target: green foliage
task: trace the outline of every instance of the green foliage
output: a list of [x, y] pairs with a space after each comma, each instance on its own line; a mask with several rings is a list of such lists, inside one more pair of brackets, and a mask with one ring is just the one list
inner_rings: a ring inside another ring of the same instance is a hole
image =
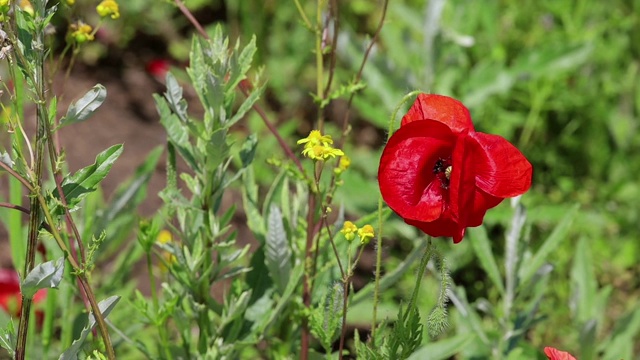
[[311, 314], [309, 319], [311, 331], [320, 342], [327, 354], [331, 353], [332, 345], [337, 338], [343, 325], [342, 320], [343, 313], [345, 310], [343, 304], [344, 295], [343, 284], [335, 283], [328, 290], [323, 302], [320, 302], [316, 308], [312, 309]]
[[[77, 359], [78, 356], [87, 337], [95, 326], [96, 325], [96, 321], [93, 314], [88, 314], [88, 319], [87, 324], [82, 330], [79, 337], [73, 343], [69, 348], [60, 355], [60, 360], [66, 360]], [[113, 296], [101, 301], [98, 305], [100, 311], [104, 317], [107, 317], [113, 310], [120, 299], [120, 296]]]
[[54, 261], [50, 261], [36, 265], [33, 269], [24, 279], [21, 283], [21, 290], [23, 295], [27, 298], [32, 298], [38, 290], [49, 288], [57, 288], [62, 278], [64, 271], [64, 266], [63, 257]]
[[[97, 155], [95, 163], [77, 171], [77, 172], [64, 178], [61, 184], [61, 187], [65, 197], [67, 205], [70, 210], [74, 210], [75, 206], [86, 196], [97, 189], [97, 185], [107, 176], [113, 164], [123, 152], [123, 145], [115, 145]], [[52, 205], [52, 212], [62, 215], [62, 207], [56, 203], [60, 198], [57, 188], [53, 192]]]
[[84, 121], [88, 119], [102, 104], [105, 101], [107, 93], [106, 88], [102, 85], [98, 84], [90, 90], [78, 100], [70, 105], [66, 115], [60, 120], [60, 127]]

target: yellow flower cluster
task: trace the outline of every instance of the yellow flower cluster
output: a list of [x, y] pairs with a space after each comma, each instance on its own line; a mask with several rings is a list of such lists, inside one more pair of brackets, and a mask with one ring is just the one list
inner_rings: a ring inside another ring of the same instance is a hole
[[313, 160], [324, 160], [338, 156], [343, 156], [344, 154], [342, 150], [333, 148], [333, 141], [330, 135], [322, 135], [320, 131], [313, 129], [307, 137], [299, 140], [296, 144], [304, 144], [304, 148], [302, 152], [303, 155]]
[[118, 4], [115, 0], [103, 0], [96, 8], [98, 13], [102, 18], [109, 16], [113, 19], [117, 19], [120, 16]]
[[366, 245], [375, 237], [374, 229], [371, 225], [367, 224], [360, 228], [357, 227], [353, 222], [349, 221], [345, 221], [342, 229], [340, 232], [344, 235], [346, 240], [350, 242], [354, 240], [356, 233], [360, 239], [361, 245]]
[[69, 29], [71, 38], [77, 43], [81, 44], [88, 41], [93, 41], [94, 37], [93, 30], [91, 26], [82, 22], [83, 21], [79, 21], [70, 25]]

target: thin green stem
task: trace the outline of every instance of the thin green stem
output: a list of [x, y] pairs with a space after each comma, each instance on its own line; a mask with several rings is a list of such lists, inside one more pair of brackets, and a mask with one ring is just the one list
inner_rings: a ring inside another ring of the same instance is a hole
[[295, 4], [300, 15], [305, 25], [308, 29], [312, 29], [312, 27], [311, 23], [304, 12], [304, 11], [301, 4], [300, 4], [299, 0], [294, 0]]
[[[316, 94], [319, 104], [322, 104], [324, 99], [324, 94], [323, 87], [324, 89], [323, 73], [324, 71], [322, 45], [323, 22], [322, 20], [323, 0], [317, 0], [316, 21], [316, 28], [315, 32], [316, 38], [315, 52], [316, 58]], [[322, 134], [324, 126], [324, 110], [322, 106], [318, 107], [317, 128]]]
[[372, 319], [371, 338], [375, 346], [375, 335], [377, 327], [377, 314], [379, 298], [380, 282], [382, 263], [382, 243], [383, 225], [382, 212], [383, 202], [380, 196], [378, 203], [378, 236], [376, 244], [376, 259], [375, 274], [374, 287], [373, 310]]
[[4, 170], [6, 171], [15, 178], [22, 184], [31, 192], [33, 193], [34, 192], [34, 188], [30, 182], [26, 179], [24, 178], [10, 167], [6, 164], [4, 162], [0, 162], [0, 167]]
[[411, 311], [415, 306], [421, 285], [424, 274], [429, 261], [431, 259], [433, 252], [432, 240], [430, 236], [427, 241], [428, 241], [427, 246], [424, 253], [422, 257], [418, 268], [418, 272], [416, 276], [416, 281], [411, 298], [407, 307], [407, 310], [404, 315], [404, 320], [409, 315]]

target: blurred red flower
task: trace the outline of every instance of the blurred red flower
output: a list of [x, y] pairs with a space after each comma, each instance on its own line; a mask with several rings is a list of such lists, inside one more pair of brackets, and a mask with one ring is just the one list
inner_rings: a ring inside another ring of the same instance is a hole
[[[0, 307], [11, 316], [18, 317], [20, 316], [22, 298], [20, 290], [20, 280], [17, 272], [11, 269], [0, 269]], [[33, 299], [33, 303], [37, 304], [45, 300], [47, 292], [45, 288], [41, 290], [37, 291]], [[42, 316], [41, 311], [36, 311], [37, 316], [40, 320]]]
[[545, 346], [544, 351], [549, 360], [575, 360], [577, 359], [570, 354], [570, 353], [558, 350], [554, 348], [550, 347], [546, 347]]
[[391, 137], [383, 150], [378, 173], [378, 178], [382, 196], [388, 206], [409, 224], [432, 236], [450, 236], [456, 244], [462, 240], [466, 227], [480, 226], [487, 210], [497, 205], [505, 198], [521, 195], [531, 187], [532, 166], [519, 150], [502, 137], [475, 131], [468, 109], [461, 102], [446, 96], [430, 94], [420, 94], [406, 115], [402, 119], [401, 126]]

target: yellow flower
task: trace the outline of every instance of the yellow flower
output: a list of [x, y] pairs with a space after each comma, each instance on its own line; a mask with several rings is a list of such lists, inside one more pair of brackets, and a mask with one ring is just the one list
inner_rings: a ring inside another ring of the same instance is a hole
[[305, 147], [302, 153], [303, 155], [308, 157], [313, 160], [325, 160], [331, 157], [342, 156], [345, 154], [341, 150], [333, 148], [330, 146], [316, 145], [311, 147]]
[[20, 6], [23, 11], [26, 12], [33, 17], [35, 14], [34, 9], [32, 5], [29, 0], [21, 0], [20, 2]]
[[117, 19], [120, 16], [119, 9], [117, 2], [113, 0], [103, 0], [96, 8], [96, 9], [99, 15], [104, 18], [105, 17], [109, 16], [113, 19]]
[[348, 169], [351, 163], [349, 156], [343, 155], [340, 159], [338, 167], [334, 168], [334, 174], [339, 175], [343, 172]]
[[342, 229], [340, 232], [344, 235], [346, 240], [350, 242], [351, 241], [355, 238], [355, 234], [358, 229], [356, 225], [352, 222], [350, 221], [345, 221]]
[[365, 225], [357, 231], [360, 238], [361, 245], [365, 245], [369, 243], [374, 236], [374, 230], [372, 226], [368, 224], [366, 225]]
[[164, 229], [160, 231], [156, 239], [159, 243], [164, 244], [168, 243], [172, 241], [172, 235], [168, 230], [164, 230]]
[[73, 6], [75, 4], [75, 0], [66, 0], [66, 4], [70, 6]]
[[10, 5], [9, 0], [0, 0], [0, 14], [4, 15], [7, 14], [10, 9]]
[[334, 143], [330, 135], [322, 135], [320, 131], [316, 130], [312, 130], [306, 139], [304, 138], [297, 141], [298, 145], [302, 144], [306, 144], [305, 148], [321, 145], [326, 147]]
[[87, 41], [91, 41], [94, 40], [94, 36], [92, 32], [93, 28], [89, 25], [80, 21], [70, 25], [69, 29], [71, 33], [71, 38], [79, 44], [83, 43]]
[[166, 273], [171, 268], [173, 264], [177, 263], [177, 259], [175, 255], [171, 254], [170, 252], [164, 251], [162, 254], [162, 260], [159, 265], [160, 270], [162, 273]]

